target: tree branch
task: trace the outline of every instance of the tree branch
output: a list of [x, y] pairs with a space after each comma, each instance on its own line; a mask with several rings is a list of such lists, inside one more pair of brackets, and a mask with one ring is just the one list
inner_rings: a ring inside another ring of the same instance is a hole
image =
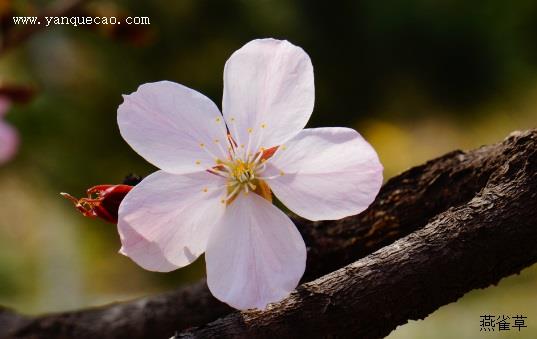
[[309, 283], [303, 284], [289, 297], [264, 311], [237, 312], [201, 328], [185, 332], [175, 338], [248, 338], [337, 337], [380, 338], [386, 336], [399, 325], [406, 323], [410, 319], [422, 319], [442, 305], [455, 301], [470, 290], [495, 284], [502, 278], [515, 273], [537, 261], [537, 163], [537, 135], [533, 133], [511, 139], [514, 145], [504, 154], [505, 163], [493, 173], [484, 188], [468, 202], [460, 206], [451, 208], [437, 216], [421, 229], [358, 261]]
[[[307, 268], [303, 281], [309, 281], [353, 262], [414, 231], [418, 231], [369, 257], [314, 282], [302, 286], [289, 298], [264, 312], [235, 313], [196, 332], [189, 332], [185, 336], [212, 333], [212, 329], [220, 329], [222, 334], [239, 335], [255, 334], [263, 336], [267, 324], [275, 324], [283, 335], [308, 330], [306, 324], [319, 335], [330, 329], [324, 320], [338, 314], [340, 323], [365, 323], [349, 317], [360, 313], [361, 307], [378, 311], [376, 316], [389, 320], [390, 325], [380, 326], [375, 333], [368, 324], [360, 328], [371, 328], [364, 335], [374, 337], [413, 317], [424, 316], [444, 302], [450, 302], [472, 288], [482, 287], [535, 261], [533, 257], [519, 258], [511, 263], [512, 270], [498, 270], [498, 276], [472, 274], [472, 281], [464, 281], [461, 288], [439, 300], [431, 296], [421, 297], [414, 295], [414, 299], [430, 302], [421, 304], [410, 313], [412, 302], [395, 307], [392, 293], [387, 286], [407, 296], [407, 276], [393, 277], [401, 286], [394, 286], [388, 281], [379, 287], [376, 280], [382, 273], [380, 267], [386, 265], [386, 276], [396, 275], [401, 267], [420, 265], [438, 273], [442, 268], [430, 268], [430, 263], [449, 260], [448, 250], [453, 251], [455, 258], [466, 258], [468, 247], [487, 247], [497, 240], [480, 233], [489, 226], [480, 225], [479, 221], [493, 220], [504, 225], [514, 220], [501, 219], [518, 211], [519, 206], [533, 204], [535, 199], [524, 202], [516, 200], [524, 191], [516, 191], [516, 196], [510, 193], [522, 179], [530, 181], [535, 172], [535, 157], [537, 130], [520, 134], [514, 134], [503, 142], [468, 152], [455, 151], [410, 170], [388, 181], [373, 204], [364, 213], [338, 221], [311, 222], [294, 218], [308, 246]], [[201, 282], [163, 295], [86, 310], [26, 318], [10, 313], [11, 326], [0, 326], [6, 334], [17, 338], [66, 337], [88, 338], [97, 336], [101, 338], [119, 338], [170, 337], [174, 331], [204, 324], [229, 313], [231, 309], [214, 299], [207, 290], [205, 283]], [[428, 286], [425, 281], [441, 285], [445, 283], [424, 275], [415, 286], [421, 288], [421, 293], [436, 291], [436, 286]], [[293, 320], [297, 313], [304, 312], [302, 318], [324, 309], [324, 314], [311, 319], [302, 326]], [[480, 210], [473, 204], [483, 198], [495, 207], [491, 210]], [[444, 229], [458, 229], [455, 233], [464, 238], [449, 238], [442, 233]], [[364, 303], [368, 295], [376, 294], [379, 300], [356, 306], [356, 300]], [[477, 232], [466, 235], [457, 228], [464, 224]], [[320, 306], [321, 300], [335, 302], [334, 307], [328, 304], [319, 309], [308, 306]], [[434, 242], [438, 247], [428, 248], [428, 241], [444, 239], [446, 243]], [[467, 220], [458, 219], [464, 211], [474, 211]], [[519, 164], [518, 170], [508, 171], [509, 164]], [[494, 213], [501, 205], [505, 216]], [[513, 240], [527, 230], [521, 228], [520, 233], [512, 234]], [[494, 254], [495, 266], [503, 259]], [[283, 328], [286, 322], [293, 325], [297, 329]], [[435, 238], [433, 232], [441, 232], [443, 238]], [[0, 309], [0, 325], [6, 313]], [[416, 268], [413, 274], [422, 273], [422, 268]], [[535, 219], [520, 220], [521, 225]], [[424, 260], [415, 263], [414, 255]], [[458, 246], [458, 240], [469, 241]], [[520, 162], [526, 164], [521, 171]], [[417, 248], [425, 251], [419, 255]], [[381, 310], [392, 310], [385, 314]], [[351, 279], [361, 277], [357, 282]], [[505, 204], [509, 200], [513, 205]]]

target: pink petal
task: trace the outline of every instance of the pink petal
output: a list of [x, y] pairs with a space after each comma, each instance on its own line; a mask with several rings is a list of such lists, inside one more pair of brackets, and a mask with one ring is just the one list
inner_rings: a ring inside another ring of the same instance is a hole
[[[226, 63], [224, 73], [223, 113], [232, 134], [240, 144], [247, 144], [250, 135], [253, 149], [260, 147], [268, 148], [280, 144], [294, 136], [305, 126], [312, 112], [314, 104], [314, 82], [313, 69], [309, 56], [300, 48], [286, 41], [272, 39], [252, 40], [235, 52]], [[251, 134], [247, 131], [251, 128]]]
[[12, 127], [0, 120], [0, 164], [3, 164], [10, 160], [16, 153], [18, 148], [19, 143], [19, 139], [17, 131]]
[[270, 203], [253, 192], [248, 195], [241, 194], [227, 208], [223, 218], [211, 235], [209, 241], [206, 252], [207, 280], [209, 288], [216, 298], [238, 309], [265, 308], [268, 303], [279, 301], [288, 295], [297, 285], [304, 272], [306, 259], [306, 249], [303, 239], [292, 222], [285, 214]]
[[167, 172], [179, 174], [202, 171], [213, 166], [215, 157], [223, 157], [222, 146], [215, 142], [225, 143], [227, 132], [223, 118], [215, 104], [205, 96], [184, 86], [168, 81], [143, 84], [132, 94], [124, 96], [124, 102], [118, 107], [118, 122], [121, 134], [133, 149], [148, 161]]
[[121, 253], [128, 256], [143, 268], [154, 271], [169, 271], [188, 265], [204, 252], [209, 235], [214, 226], [220, 219], [226, 205], [220, 202], [225, 193], [225, 183], [222, 178], [207, 172], [201, 172], [183, 175], [168, 174], [162, 171], [157, 171], [146, 178], [128, 193], [120, 205], [118, 227], [122, 244]]
[[333, 220], [360, 213], [372, 203], [378, 193], [382, 183], [382, 174], [383, 168], [374, 149], [354, 130], [347, 128], [317, 128], [304, 130], [278, 150], [276, 154], [268, 161], [267, 169], [262, 175], [274, 177], [267, 182], [275, 194], [289, 209], [301, 216], [310, 220]]

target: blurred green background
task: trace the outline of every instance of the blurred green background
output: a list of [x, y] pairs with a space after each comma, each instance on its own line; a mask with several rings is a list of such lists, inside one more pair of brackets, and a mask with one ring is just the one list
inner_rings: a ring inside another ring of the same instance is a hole
[[[478, 1], [419, 0], [395, 1], [356, 0], [351, 1], [219, 0], [90, 1], [78, 12], [85, 15], [148, 16], [150, 26], [116, 27], [50, 26], [0, 56], [0, 82], [30, 85], [38, 90], [31, 103], [13, 106], [6, 119], [21, 132], [21, 150], [13, 161], [0, 168], [0, 304], [31, 313], [56, 311], [106, 303], [164, 291], [200, 278], [205, 273], [202, 262], [169, 274], [146, 272], [118, 253], [119, 241], [115, 226], [81, 217], [58, 193], [64, 191], [80, 196], [91, 185], [120, 182], [130, 172], [145, 176], [154, 170], [121, 139], [116, 122], [116, 109], [122, 101], [121, 95], [134, 91], [142, 83], [168, 79], [205, 93], [221, 106], [223, 64], [231, 53], [252, 39], [262, 37], [284, 38], [305, 49], [315, 67], [316, 105], [309, 126], [351, 126], [364, 135], [377, 150], [384, 165], [386, 178], [453, 149], [467, 149], [501, 140], [512, 130], [533, 128], [537, 126], [537, 1]], [[441, 308], [425, 320], [399, 327], [389, 338], [412, 338], [537, 337], [537, 267], [533, 267], [503, 281], [496, 287], [470, 293], [456, 303]], [[11, 15], [34, 15], [53, 2], [0, 0], [0, 27], [6, 32], [23, 28], [10, 26]], [[526, 315], [528, 328], [519, 331], [479, 333], [481, 314], [512, 315], [516, 313]]]

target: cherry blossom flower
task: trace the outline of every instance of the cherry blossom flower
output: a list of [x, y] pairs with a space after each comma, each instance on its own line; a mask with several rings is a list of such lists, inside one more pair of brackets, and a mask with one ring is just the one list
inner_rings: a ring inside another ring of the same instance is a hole
[[17, 131], [11, 126], [2, 120], [3, 117], [7, 112], [10, 106], [10, 103], [8, 99], [0, 97], [0, 165], [4, 164], [10, 160], [15, 155], [18, 148], [19, 140]]
[[121, 134], [134, 150], [161, 170], [150, 175], [128, 193], [120, 205], [118, 227], [122, 244], [121, 252], [147, 270], [167, 272], [188, 265], [205, 252], [208, 286], [215, 297], [238, 309], [262, 308], [287, 296], [297, 285], [305, 270], [306, 248], [302, 237], [288, 216], [271, 203], [272, 193], [294, 213], [311, 220], [338, 219], [361, 212], [373, 201], [381, 186], [383, 170], [375, 151], [356, 131], [348, 128], [320, 128], [304, 129], [314, 107], [314, 85], [313, 68], [309, 57], [302, 49], [286, 41], [263, 39], [249, 42], [230, 57], [224, 68], [223, 115], [211, 100], [199, 93], [182, 85], [166, 81], [143, 84], [134, 93], [125, 96], [118, 110], [118, 122]]

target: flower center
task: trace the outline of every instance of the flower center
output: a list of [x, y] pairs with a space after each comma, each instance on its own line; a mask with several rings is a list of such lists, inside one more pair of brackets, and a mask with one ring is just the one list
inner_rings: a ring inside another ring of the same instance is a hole
[[229, 204], [242, 192], [248, 194], [253, 191], [253, 192], [272, 202], [272, 196], [270, 188], [263, 179], [261, 175], [265, 168], [265, 161], [273, 155], [277, 147], [269, 149], [261, 149], [254, 154], [240, 154], [233, 140], [230, 140], [230, 145], [227, 160], [217, 159], [216, 164], [209, 172], [226, 178], [227, 195], [221, 202]]
[[236, 196], [242, 192], [247, 194], [251, 191], [258, 193], [257, 190], [260, 185], [261, 181], [258, 177], [258, 174], [264, 170], [264, 161], [261, 161], [261, 154], [259, 153], [255, 158], [249, 157], [245, 160], [241, 158], [236, 158], [232, 156], [229, 161], [217, 161], [217, 166], [224, 171], [227, 172], [227, 195], [226, 200], [229, 204]]
[[[238, 158], [235, 162], [231, 164], [232, 173], [232, 177], [235, 182], [242, 184], [247, 184], [251, 185], [251, 183], [255, 178], [255, 170], [253, 162], [245, 162]], [[255, 186], [250, 188], [255, 189]]]

